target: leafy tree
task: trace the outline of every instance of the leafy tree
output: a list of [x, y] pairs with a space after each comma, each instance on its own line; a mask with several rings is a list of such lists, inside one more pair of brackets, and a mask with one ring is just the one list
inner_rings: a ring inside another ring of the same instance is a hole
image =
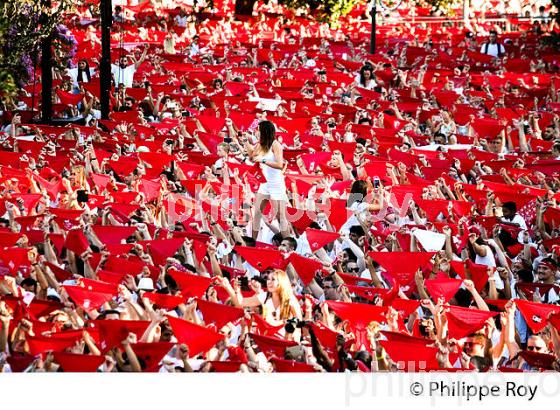
[[[71, 9], [71, 0], [59, 0], [51, 7], [47, 7], [45, 2], [41, 0], [4, 0], [0, 6], [0, 99], [8, 98], [14, 94], [20, 86], [24, 85], [29, 80], [39, 53], [41, 41], [54, 33], [64, 33], [64, 27], [60, 25], [64, 14]], [[59, 46], [65, 42], [64, 38], [57, 38], [55, 44]]]

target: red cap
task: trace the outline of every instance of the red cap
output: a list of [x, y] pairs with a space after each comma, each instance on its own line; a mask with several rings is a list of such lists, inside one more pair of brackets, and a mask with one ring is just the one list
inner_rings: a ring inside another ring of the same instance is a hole
[[105, 352], [116, 346], [120, 346], [121, 342], [126, 339], [129, 333], [133, 333], [140, 339], [150, 324], [150, 321], [130, 320], [94, 320], [87, 323], [91, 326], [91, 328], [99, 330], [100, 345], [101, 350]]
[[151, 343], [140, 342], [130, 345], [140, 361], [143, 362], [145, 366], [142, 371], [150, 372], [157, 372], [161, 361], [169, 352], [175, 344], [166, 342], [155, 342]]
[[62, 372], [94, 372], [103, 364], [105, 357], [101, 355], [97, 356], [96, 355], [76, 354], [70, 353], [54, 352], [54, 362], [58, 363]]
[[180, 272], [174, 269], [169, 269], [167, 273], [175, 280], [180, 289], [183, 296], [190, 297], [202, 297], [212, 282], [211, 278]]
[[482, 328], [487, 320], [497, 315], [500, 312], [491, 312], [455, 306], [450, 306], [446, 308], [447, 310], [446, 314], [448, 321], [448, 329], [449, 337], [457, 340], [467, 336]]
[[316, 372], [315, 368], [311, 365], [293, 360], [285, 360], [276, 358], [272, 358], [271, 361], [274, 366], [276, 372], [281, 373], [309, 373]]
[[235, 322], [244, 316], [244, 310], [240, 308], [230, 306], [218, 303], [210, 302], [201, 299], [197, 301], [197, 308], [202, 313], [205, 324], [214, 323], [218, 329], [220, 329], [230, 322]]
[[515, 299], [516, 305], [522, 315], [533, 333], [538, 333], [547, 325], [548, 317], [551, 313], [560, 313], [560, 306], [556, 305], [552, 305], [535, 302], [530, 302], [525, 300]]
[[76, 305], [80, 307], [86, 311], [97, 309], [105, 303], [109, 301], [113, 298], [113, 294], [89, 291], [79, 286], [75, 286], [63, 285], [63, 288], [67, 291], [68, 295]]
[[178, 341], [185, 344], [189, 347], [189, 353], [191, 357], [209, 351], [218, 342], [223, 339], [223, 336], [208, 328], [200, 326], [188, 321], [168, 316], [167, 318]]
[[253, 267], [261, 272], [269, 268], [279, 268], [284, 261], [282, 253], [280, 251], [272, 249], [257, 248], [242, 246], [237, 246], [233, 249]]
[[395, 341], [379, 341], [392, 361], [396, 362], [401, 370], [415, 372], [420, 370], [433, 367], [438, 368], [438, 363], [436, 356], [438, 349], [437, 347], [430, 347], [420, 344], [412, 345], [407, 342]]
[[462, 280], [456, 279], [444, 278], [439, 279], [429, 279], [424, 282], [426, 289], [434, 301], [436, 301], [441, 297], [445, 298], [445, 304], [453, 297], [462, 285]]
[[307, 228], [305, 232], [308, 241], [312, 252], [314, 252], [339, 238], [340, 236], [338, 233], [334, 232], [325, 231], [317, 229]]
[[323, 264], [317, 260], [303, 257], [299, 255], [294, 252], [290, 255], [289, 260], [298, 275], [306, 287], [312, 281], [317, 271], [323, 269]]
[[89, 249], [89, 243], [87, 239], [81, 230], [75, 229], [71, 229], [73, 230], [68, 231], [64, 245], [65, 248], [73, 252], [78, 256], [82, 254]]
[[107, 245], [114, 245], [121, 244], [122, 241], [133, 235], [137, 228], [133, 226], [118, 226], [102, 225], [94, 225], [92, 228], [95, 234], [99, 240], [103, 243]]
[[298, 346], [297, 342], [273, 337], [258, 335], [250, 333], [250, 337], [259, 348], [264, 355], [269, 359], [272, 357], [284, 357], [285, 349], [289, 347]]

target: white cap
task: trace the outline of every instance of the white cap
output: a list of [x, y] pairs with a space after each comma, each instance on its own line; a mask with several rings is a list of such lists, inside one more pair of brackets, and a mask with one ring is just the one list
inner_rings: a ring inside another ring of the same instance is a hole
[[154, 288], [153, 280], [150, 278], [141, 278], [138, 285], [138, 289], [141, 290], [145, 290], [152, 291], [156, 288]]

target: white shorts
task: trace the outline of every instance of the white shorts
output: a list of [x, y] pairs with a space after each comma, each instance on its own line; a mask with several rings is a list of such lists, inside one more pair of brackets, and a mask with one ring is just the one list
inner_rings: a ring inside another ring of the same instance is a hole
[[286, 192], [285, 184], [273, 184], [266, 182], [261, 184], [257, 192], [264, 195], [270, 196], [270, 199], [275, 200], [279, 200], [287, 201], [288, 199]]

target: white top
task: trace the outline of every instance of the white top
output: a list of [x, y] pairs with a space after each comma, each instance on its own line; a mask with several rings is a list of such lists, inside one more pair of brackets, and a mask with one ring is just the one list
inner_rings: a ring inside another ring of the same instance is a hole
[[493, 252], [489, 245], [480, 245], [483, 246], [486, 250], [486, 256], [483, 257], [476, 254], [475, 263], [485, 265], [489, 267], [495, 267], [496, 265]]
[[[76, 68], [68, 69], [67, 72], [68, 74], [72, 79], [73, 84], [76, 88], [78, 85], [78, 74], [79, 70], [76, 66]], [[85, 72], [86, 71], [82, 71], [81, 76], [81, 82], [88, 83], [88, 78]], [[90, 77], [92, 77], [95, 71], [91, 68], [89, 69], [90, 73]]]
[[122, 83], [128, 88], [132, 87], [133, 82], [133, 78], [136, 71], [135, 65], [130, 65], [123, 69], [120, 66], [112, 64], [111, 67], [111, 72], [117, 86]]
[[[490, 55], [494, 57], [498, 57], [500, 53], [503, 54], [505, 53], [505, 49], [503, 45], [498, 43], [493, 44], [489, 43], [488, 42], [488, 46], [486, 46], [486, 42], [482, 44], [480, 52], [484, 54]], [[487, 51], [485, 54], [486, 48], [487, 47]]]
[[505, 218], [502, 218], [502, 221], [510, 223], [517, 224], [521, 230], [520, 231], [517, 239], [519, 243], [523, 243], [523, 231], [528, 229], [525, 221], [523, 217], [517, 213], [514, 216], [511, 221]]
[[[268, 184], [273, 186], [277, 186], [281, 185], [285, 186], [284, 176], [281, 169], [272, 168], [266, 164], [261, 164], [261, 170]], [[268, 162], [275, 162], [275, 157], [271, 148], [262, 158]]]

